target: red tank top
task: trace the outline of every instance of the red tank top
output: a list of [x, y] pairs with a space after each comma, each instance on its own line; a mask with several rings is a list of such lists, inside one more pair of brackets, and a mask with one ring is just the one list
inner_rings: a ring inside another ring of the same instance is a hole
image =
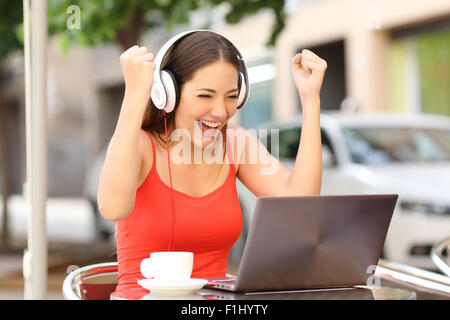
[[[228, 142], [227, 153], [229, 165], [229, 172], [226, 181], [218, 188], [203, 196], [195, 197], [173, 189], [173, 199], [175, 210], [175, 218], [171, 246], [171, 251], [189, 251], [194, 253], [194, 263], [191, 278], [201, 278], [221, 276], [225, 276], [230, 250], [242, 231], [242, 214], [236, 188], [236, 173]], [[140, 264], [143, 259], [149, 257], [150, 253], [160, 251], [167, 251], [171, 230], [172, 219], [171, 188], [162, 181], [156, 169], [156, 152], [153, 140], [148, 132], [146, 132], [151, 141], [153, 150], [153, 163], [150, 171], [141, 186], [137, 189], [133, 211], [127, 218], [117, 223], [117, 239], [118, 285], [114, 296], [119, 296], [123, 290], [133, 289], [138, 296], [149, 292], [136, 292], [136, 288], [141, 288], [135, 280], [144, 278], [140, 272]]]

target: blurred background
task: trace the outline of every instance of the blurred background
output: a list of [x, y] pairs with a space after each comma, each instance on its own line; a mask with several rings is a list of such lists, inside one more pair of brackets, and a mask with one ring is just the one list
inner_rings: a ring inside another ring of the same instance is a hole
[[[399, 193], [399, 199], [382, 256], [391, 260], [437, 271], [429, 256], [432, 246], [450, 235], [450, 4], [447, 0], [422, 1], [418, 0], [287, 0], [283, 1], [157, 0], [146, 1], [108, 0], [48, 0], [47, 94], [48, 192], [46, 215], [48, 243], [49, 298], [60, 299], [62, 282], [67, 273], [67, 268], [115, 260], [114, 224], [103, 219], [98, 212], [96, 204], [97, 184], [107, 145], [114, 131], [124, 92], [124, 85], [119, 60], [120, 53], [135, 44], [143, 45], [156, 54], [162, 44], [175, 34], [190, 29], [210, 29], [223, 34], [239, 48], [249, 69], [251, 91], [247, 106], [231, 120], [247, 128], [279, 128], [279, 158], [289, 166], [293, 166], [301, 131], [301, 104], [291, 75], [291, 58], [303, 49], [309, 49], [327, 61], [328, 67], [321, 92], [322, 130], [324, 169], [322, 194]], [[26, 179], [25, 106], [23, 34], [23, 10], [21, 1], [1, 1], [0, 9], [0, 299], [23, 299], [22, 259], [27, 243], [27, 213], [22, 187]], [[238, 189], [244, 216], [244, 231], [230, 255], [229, 272], [236, 273], [255, 201], [247, 189], [238, 182]]]

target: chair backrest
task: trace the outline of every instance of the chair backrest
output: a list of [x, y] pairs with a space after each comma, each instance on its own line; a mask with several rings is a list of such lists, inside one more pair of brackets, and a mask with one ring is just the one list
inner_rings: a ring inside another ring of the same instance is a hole
[[78, 268], [71, 272], [64, 280], [62, 289], [65, 300], [110, 300], [110, 295], [115, 289], [117, 285], [118, 267], [117, 262], [108, 262], [106, 263], [102, 263], [90, 265], [80, 268]]

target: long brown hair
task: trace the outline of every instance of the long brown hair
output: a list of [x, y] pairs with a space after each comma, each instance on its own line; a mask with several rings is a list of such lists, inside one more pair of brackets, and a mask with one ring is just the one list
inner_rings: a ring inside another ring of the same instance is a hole
[[[240, 63], [237, 56], [237, 53], [232, 43], [217, 33], [200, 31], [189, 34], [175, 42], [167, 53], [161, 64], [161, 69], [169, 69], [176, 78], [180, 96], [185, 83], [191, 79], [196, 70], [208, 64], [221, 60], [231, 63], [240, 72]], [[166, 141], [161, 135], [165, 136], [165, 128], [163, 111], [156, 108], [150, 98], [145, 111], [141, 128], [153, 134], [161, 145], [165, 145]], [[166, 114], [168, 138], [175, 129], [175, 116], [176, 105], [173, 111]], [[223, 154], [225, 159], [227, 141], [226, 136], [227, 123], [221, 131], [225, 148]]]

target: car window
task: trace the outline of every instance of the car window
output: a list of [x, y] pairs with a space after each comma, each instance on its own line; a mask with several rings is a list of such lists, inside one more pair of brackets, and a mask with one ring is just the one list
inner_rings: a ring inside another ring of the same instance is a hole
[[280, 158], [296, 158], [297, 153], [299, 145], [300, 137], [300, 128], [291, 128], [289, 129], [284, 129], [280, 130], [279, 135], [279, 154]]
[[[293, 128], [281, 129], [279, 131], [279, 158], [295, 159], [296, 158], [299, 146], [301, 134], [301, 126]], [[335, 163], [335, 159], [334, 150], [332, 146], [328, 137], [323, 128], [322, 127], [321, 132], [322, 145], [328, 147], [331, 153], [333, 158], [333, 162]], [[268, 150], [271, 151], [270, 148], [270, 139], [268, 139]]]
[[450, 130], [426, 128], [398, 127], [396, 128], [344, 128], [343, 131], [346, 144], [349, 150], [353, 162], [361, 164], [377, 165], [394, 162], [421, 162], [450, 161]]

